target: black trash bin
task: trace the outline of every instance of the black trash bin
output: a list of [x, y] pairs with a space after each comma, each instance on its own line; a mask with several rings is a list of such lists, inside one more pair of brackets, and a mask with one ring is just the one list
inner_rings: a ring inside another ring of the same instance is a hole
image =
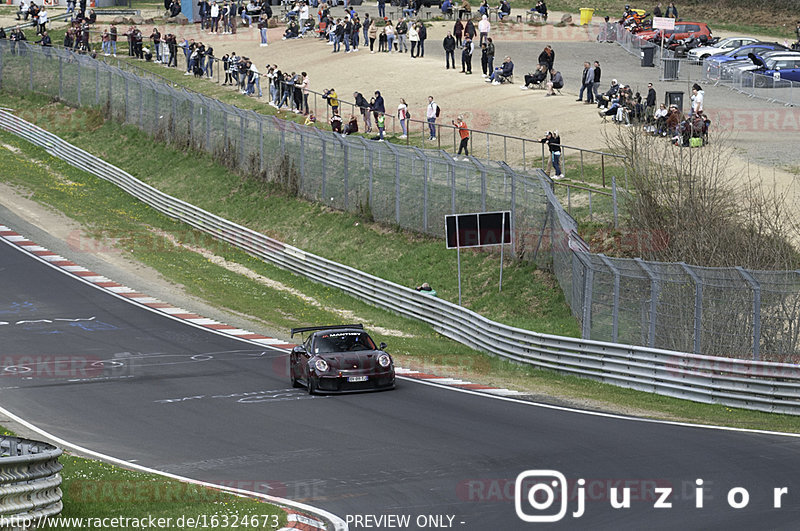
[[667, 81], [679, 80], [680, 59], [672, 58], [663, 58], [662, 61], [663, 65], [662, 80]]
[[654, 61], [655, 51], [657, 47], [653, 46], [648, 46], [641, 48], [641, 67], [654, 67]]
[[681, 112], [683, 109], [683, 105], [684, 91], [665, 91], [665, 103], [667, 107], [674, 104]]

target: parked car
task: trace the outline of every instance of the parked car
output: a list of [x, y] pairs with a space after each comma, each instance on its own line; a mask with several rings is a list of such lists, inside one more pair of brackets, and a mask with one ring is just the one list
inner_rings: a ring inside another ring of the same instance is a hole
[[708, 78], [713, 79], [731, 79], [730, 71], [732, 71], [729, 64], [738, 61], [742, 64], [752, 64], [747, 57], [749, 53], [761, 54], [777, 51], [788, 51], [786, 47], [777, 43], [760, 42], [742, 46], [734, 50], [729, 51], [722, 54], [713, 55], [704, 59], [704, 69]]
[[696, 61], [700, 62], [706, 57], [719, 54], [723, 54], [749, 44], [758, 43], [758, 39], [747, 37], [730, 37], [721, 40], [716, 44], [709, 46], [702, 46], [688, 51], [687, 57]]
[[305, 327], [291, 329], [291, 336], [300, 333], [311, 332], [302, 344], [294, 347], [290, 355], [290, 374], [293, 387], [305, 386], [309, 394], [326, 393], [339, 393], [388, 389], [395, 388], [395, 374], [393, 361], [390, 355], [384, 351], [386, 344], [382, 342], [378, 347], [360, 324], [353, 325]]
[[760, 68], [754, 61], [752, 57], [757, 57], [763, 61], [779, 57], [800, 57], [800, 52], [795, 52], [784, 50], [776, 50], [762, 53], [761, 55], [751, 54], [745, 58], [723, 64], [721, 73], [723, 79], [732, 79], [739, 80], [744, 72], [752, 71]]
[[747, 71], [746, 75], [753, 76], [753, 86], [757, 88], [770, 88], [776, 86], [779, 81], [787, 81], [800, 82], [800, 52], [792, 52], [784, 54], [777, 54], [771, 57], [765, 58], [750, 53], [750, 58], [755, 68], [752, 70]]
[[698, 22], [686, 22], [683, 21], [675, 23], [673, 30], [651, 30], [638, 33], [637, 36], [649, 41], [660, 43], [662, 31], [663, 31], [663, 38], [675, 42], [692, 37], [699, 38], [704, 35], [707, 39], [711, 39], [712, 33], [706, 23]]

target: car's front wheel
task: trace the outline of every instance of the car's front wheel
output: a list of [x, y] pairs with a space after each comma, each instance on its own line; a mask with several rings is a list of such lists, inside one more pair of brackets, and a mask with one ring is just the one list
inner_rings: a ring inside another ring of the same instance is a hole
[[767, 77], [765, 76], [760, 75], [756, 75], [754, 81], [754, 86], [757, 88], [767, 88], [769, 85], [769, 81]]
[[316, 393], [316, 388], [313, 377], [310, 374], [307, 379], [307, 386], [308, 394], [311, 395], [315, 395]]

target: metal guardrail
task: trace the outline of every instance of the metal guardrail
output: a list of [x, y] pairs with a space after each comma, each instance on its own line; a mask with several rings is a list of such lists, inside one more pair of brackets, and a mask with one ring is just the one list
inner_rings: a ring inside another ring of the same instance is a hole
[[[437, 332], [471, 347], [526, 364], [592, 379], [622, 387], [701, 402], [719, 404], [753, 410], [800, 415], [800, 367], [793, 364], [740, 360], [542, 334], [498, 323], [469, 310], [444, 300], [420, 294], [414, 290], [379, 278], [295, 248], [172, 197], [136, 179], [122, 170], [7, 112], [0, 112], [0, 127], [45, 149], [48, 153], [113, 184], [159, 211], [277, 266], [327, 286], [333, 287], [370, 304], [431, 325]], [[558, 239], [578, 256], [587, 252], [573, 234], [558, 234]], [[539, 184], [551, 195], [548, 179], [540, 172]], [[585, 280], [592, 281], [590, 268]]]
[[62, 480], [60, 473], [62, 466], [58, 460], [63, 450], [46, 443], [8, 436], [1, 436], [0, 444], [0, 529], [26, 529], [45, 518], [57, 515], [63, 510], [61, 486]]

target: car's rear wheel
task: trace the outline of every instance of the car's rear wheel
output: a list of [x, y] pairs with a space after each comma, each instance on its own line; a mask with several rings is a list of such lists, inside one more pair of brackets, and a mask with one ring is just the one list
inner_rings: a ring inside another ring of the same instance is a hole
[[754, 86], [757, 88], [766, 88], [768, 85], [768, 78], [764, 76], [756, 75], [754, 81]]
[[297, 388], [302, 387], [295, 375], [294, 368], [290, 368], [291, 383], [293, 388]]

